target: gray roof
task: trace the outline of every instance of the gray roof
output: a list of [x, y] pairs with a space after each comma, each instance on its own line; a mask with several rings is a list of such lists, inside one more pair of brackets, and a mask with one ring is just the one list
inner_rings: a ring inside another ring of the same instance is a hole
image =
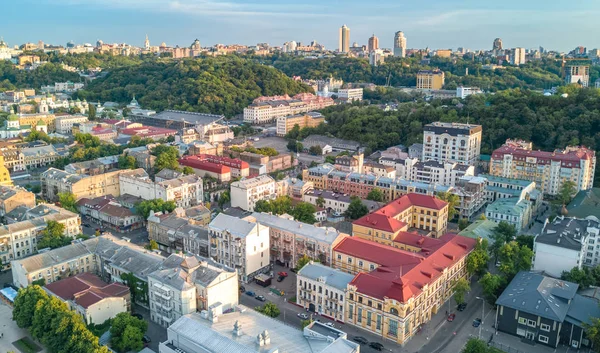
[[327, 285], [343, 291], [346, 289], [347, 285], [354, 277], [353, 275], [343, 272], [339, 270], [328, 267], [318, 263], [310, 263], [306, 265], [299, 271], [298, 276], [306, 277], [313, 280], [317, 280], [320, 278], [324, 278], [325, 284]]
[[220, 231], [226, 231], [237, 237], [244, 238], [257, 226], [255, 223], [251, 222], [221, 213], [213, 219], [209, 225], [209, 229], [214, 229]]
[[259, 223], [270, 227], [284, 230], [300, 236], [320, 242], [331, 244], [335, 241], [340, 234], [335, 228], [323, 228], [304, 223], [280, 216], [263, 213], [255, 213], [245, 219], [253, 218]]
[[583, 327], [583, 323], [592, 325], [592, 318], [600, 318], [600, 308], [597, 300], [579, 295], [577, 293], [571, 302], [567, 315], [566, 320], [567, 321], [580, 327]]
[[588, 227], [600, 228], [600, 224], [596, 221], [583, 219], [559, 217], [556, 217], [552, 223], [547, 223], [541, 233], [535, 238], [535, 242], [552, 245], [563, 248], [580, 251], [586, 242]]
[[593, 216], [600, 220], [600, 188], [593, 188], [588, 190], [579, 191], [575, 197], [567, 207], [568, 215], [583, 218], [590, 216]]
[[201, 113], [180, 111], [170, 110], [166, 110], [149, 117], [152, 119], [162, 120], [181, 121], [185, 121], [186, 123], [200, 125], [207, 125], [219, 121], [225, 117], [222, 115], [218, 115]]
[[193, 287], [187, 280], [189, 274], [181, 268], [170, 268], [156, 271], [151, 273], [148, 277], [155, 279], [159, 281], [163, 284], [167, 285], [181, 291], [187, 290]]
[[329, 145], [333, 148], [342, 149], [358, 150], [360, 143], [355, 141], [336, 138], [320, 135], [310, 135], [301, 142], [306, 146], [319, 145], [323, 146], [325, 145]]
[[13, 266], [22, 266], [27, 273], [66, 262], [88, 254], [92, 254], [100, 239], [99, 237], [89, 239], [82, 242], [77, 242], [73, 244], [55, 249], [50, 251], [38, 254], [19, 260], [12, 261]]
[[127, 272], [132, 273], [139, 278], [145, 280], [149, 274], [160, 268], [165, 257], [152, 253], [145, 253], [138, 250], [134, 250], [128, 247], [120, 247], [114, 250], [114, 254], [108, 259], [112, 265], [121, 269]]
[[495, 303], [501, 305], [560, 322], [564, 321], [569, 309], [569, 301], [575, 297], [578, 288], [578, 284], [565, 281], [544, 276], [539, 273], [524, 271], [520, 271], [514, 278]]
[[182, 172], [179, 172], [171, 169], [165, 168], [155, 175], [155, 178], [161, 178], [167, 180], [178, 178], [184, 175]]
[[47, 146], [33, 147], [29, 148], [25, 148], [21, 151], [25, 157], [32, 156], [44, 156], [48, 155], [57, 154], [57, 151], [53, 145], [49, 145]]

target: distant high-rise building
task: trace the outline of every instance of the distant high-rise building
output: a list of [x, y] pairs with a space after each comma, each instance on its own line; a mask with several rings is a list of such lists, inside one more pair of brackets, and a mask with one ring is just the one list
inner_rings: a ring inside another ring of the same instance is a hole
[[339, 52], [344, 53], [348, 53], [350, 48], [350, 30], [345, 24], [340, 28], [339, 33]]
[[144, 48], [147, 50], [151, 49], [150, 48], [150, 43], [147, 33], [146, 35], [144, 44]]
[[98, 40], [96, 43], [96, 47], [99, 48], [101, 48], [104, 43], [102, 40]]
[[394, 56], [399, 57], [405, 57], [406, 55], [406, 38], [404, 35], [402, 31], [399, 31], [395, 33], [394, 42]]
[[38, 49], [43, 50], [44, 50], [45, 46], [43, 41], [41, 40], [39, 40], [38, 43]]
[[511, 59], [511, 64], [516, 65], [521, 65], [525, 63], [526, 61], [525, 57], [526, 53], [525, 49], [523, 48], [514, 48], [513, 50], [512, 48]]
[[500, 38], [496, 38], [493, 42], [493, 50], [495, 51], [499, 51], [503, 50], [503, 46], [502, 39]]
[[383, 50], [379, 49], [375, 49], [375, 50], [369, 52], [369, 59], [370, 65], [374, 66], [378, 66], [384, 63], [384, 59]]
[[589, 87], [589, 66], [585, 65], [572, 65], [565, 67], [565, 82], [568, 84], [575, 83], [579, 84], [584, 87]]
[[376, 37], [373, 33], [372, 37], [369, 38], [368, 43], [368, 51], [369, 53], [375, 50], [379, 49], [379, 42], [378, 37]]
[[283, 50], [285, 52], [292, 53], [290, 52], [295, 52], [298, 46], [297, 42], [293, 41], [288, 42], [284, 43]]

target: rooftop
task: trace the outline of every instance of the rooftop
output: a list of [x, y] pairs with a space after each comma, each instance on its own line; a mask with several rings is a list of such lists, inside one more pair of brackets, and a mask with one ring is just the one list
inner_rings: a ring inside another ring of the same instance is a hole
[[486, 206], [486, 212], [498, 213], [511, 216], [517, 216], [519, 217], [523, 215], [528, 207], [530, 207], [531, 202], [527, 200], [516, 197], [512, 197], [508, 198], [501, 198]]
[[535, 243], [539, 243], [551, 245], [572, 250], [581, 251], [583, 246], [587, 244], [588, 228], [592, 227], [598, 229], [600, 228], [600, 223], [597, 221], [589, 219], [580, 219], [562, 216], [560, 217], [556, 217], [551, 223], [547, 223], [541, 233], [535, 239]]
[[295, 234], [296, 236], [300, 236], [320, 242], [329, 244], [333, 244], [336, 239], [341, 236], [347, 236], [343, 233], [339, 233], [335, 228], [323, 228], [293, 220], [293, 219], [275, 215], [254, 212], [251, 216], [244, 218], [270, 227], [280, 229]]
[[150, 117], [153, 119], [161, 120], [180, 121], [184, 121], [189, 124], [200, 125], [208, 125], [216, 122], [225, 118], [223, 115], [217, 115], [201, 113], [180, 111], [170, 110], [165, 110]]
[[231, 235], [242, 238], [244, 238], [254, 230], [257, 225], [256, 224], [245, 219], [241, 219], [221, 213], [213, 219], [209, 225], [209, 229], [214, 229], [218, 231], [223, 231], [231, 233]]
[[235, 187], [244, 188], [246, 189], [251, 188], [270, 183], [275, 183], [275, 181], [272, 177], [267, 174], [263, 174], [253, 178], [245, 178], [231, 184], [233, 185], [230, 186]]
[[567, 207], [569, 217], [570, 216], [584, 218], [591, 216], [596, 217], [596, 219], [600, 219], [600, 188], [594, 188], [587, 190], [579, 191], [575, 197]]
[[498, 224], [496, 222], [488, 220], [476, 220], [466, 228], [459, 232], [459, 235], [475, 239], [481, 238], [484, 239], [491, 240], [491, 236]]
[[311, 262], [303, 267], [298, 273], [298, 276], [305, 277], [314, 280], [322, 280], [327, 285], [343, 291], [346, 290], [348, 282], [351, 282], [354, 276], [339, 270], [328, 267], [318, 263], [313, 263]]
[[82, 273], [78, 275], [47, 284], [45, 287], [48, 291], [65, 300], [71, 300], [85, 308], [97, 303], [106, 298], [111, 297], [124, 297], [130, 293], [129, 287], [119, 283], [115, 282], [109, 284], [103, 281], [97, 276], [90, 273]]

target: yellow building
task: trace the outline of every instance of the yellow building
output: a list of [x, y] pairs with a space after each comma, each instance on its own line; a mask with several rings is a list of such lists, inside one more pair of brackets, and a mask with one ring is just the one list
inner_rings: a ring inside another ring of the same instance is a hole
[[277, 118], [277, 136], [285, 136], [289, 131], [293, 129], [295, 125], [298, 125], [300, 129], [307, 127], [316, 127], [320, 124], [325, 122], [325, 118], [320, 113], [310, 112], [311, 113], [290, 116], [286, 116]]
[[436, 52], [436, 56], [444, 58], [448, 58], [451, 57], [452, 53], [453, 52], [449, 49], [438, 49]]
[[344, 322], [399, 344], [403, 344], [419, 331], [421, 326], [429, 321], [434, 314], [443, 309], [444, 303], [452, 297], [452, 286], [458, 279], [467, 278], [466, 257], [473, 249], [477, 240], [453, 235], [447, 238], [445, 243], [430, 253], [414, 253], [397, 249], [354, 237], [344, 238], [334, 249], [334, 268], [356, 275], [347, 286]]
[[39, 63], [41, 61], [40, 60], [39, 56], [33, 55], [22, 55], [18, 57], [18, 64], [19, 66], [23, 66], [29, 64]]
[[4, 157], [2, 153], [0, 153], [0, 185], [3, 186], [12, 186], [13, 184], [10, 175], [9, 171], [6, 167], [4, 163]]
[[416, 87], [417, 89], [440, 90], [443, 86], [445, 82], [445, 75], [443, 71], [438, 69], [434, 70], [420, 70], [417, 74]]
[[413, 237], [408, 231], [411, 228], [428, 231], [430, 236], [434, 238], [438, 238], [446, 232], [448, 213], [448, 203], [432, 196], [417, 194], [408, 194], [397, 199], [376, 211], [361, 218], [353, 222], [352, 227], [354, 236], [364, 239], [396, 247], [402, 247], [398, 243], [403, 244], [402, 240], [406, 238], [411, 245]]
[[55, 132], [55, 114], [39, 113], [34, 114], [19, 114], [19, 123], [21, 126], [26, 125], [30, 125], [33, 131], [39, 123], [42, 122], [47, 126], [48, 133]]

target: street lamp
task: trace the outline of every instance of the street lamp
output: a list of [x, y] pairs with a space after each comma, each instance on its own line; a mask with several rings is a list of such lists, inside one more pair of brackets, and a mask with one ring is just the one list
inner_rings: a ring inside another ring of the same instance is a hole
[[484, 326], [484, 321], [485, 311], [484, 313], [485, 306], [485, 302], [484, 298], [479, 297], [475, 297], [477, 298], [475, 299], [482, 300], [482, 313], [481, 322], [479, 326], [479, 339], [481, 339], [481, 332], [483, 324]]

